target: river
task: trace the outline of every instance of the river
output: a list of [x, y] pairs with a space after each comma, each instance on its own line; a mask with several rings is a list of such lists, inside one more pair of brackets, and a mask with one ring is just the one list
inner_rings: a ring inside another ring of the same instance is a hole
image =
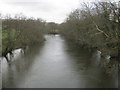
[[117, 69], [115, 63], [108, 60], [102, 59], [100, 57], [98, 52], [96, 51], [90, 51], [81, 47], [79, 47], [71, 42], [67, 42], [64, 38], [59, 35], [47, 35], [45, 36], [46, 40], [42, 45], [35, 45], [31, 47], [26, 55], [22, 55], [22, 54], [10, 64], [8, 64], [4, 59], [2, 62], [2, 87], [5, 88], [117, 88], [118, 86], [118, 78]]

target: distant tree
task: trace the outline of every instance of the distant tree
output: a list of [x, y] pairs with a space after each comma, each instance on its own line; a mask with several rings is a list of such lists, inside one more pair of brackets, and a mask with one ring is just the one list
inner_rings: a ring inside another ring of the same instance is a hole
[[53, 22], [48, 22], [50, 23], [46, 23], [46, 33], [50, 34], [54, 34], [58, 33], [58, 24], [57, 24]]

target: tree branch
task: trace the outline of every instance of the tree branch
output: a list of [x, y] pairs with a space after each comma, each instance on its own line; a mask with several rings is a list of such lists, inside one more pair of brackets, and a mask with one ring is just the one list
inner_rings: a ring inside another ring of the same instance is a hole
[[97, 30], [102, 33], [108, 38], [110, 37], [110, 36], [100, 29], [99, 28], [97, 24], [93, 21], [93, 22], [95, 25]]

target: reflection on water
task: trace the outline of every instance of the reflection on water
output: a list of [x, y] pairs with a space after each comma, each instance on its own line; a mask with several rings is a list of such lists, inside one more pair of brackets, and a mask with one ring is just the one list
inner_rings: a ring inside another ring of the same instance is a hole
[[16, 88], [113, 88], [118, 87], [118, 82], [117, 84], [118, 77], [116, 65], [117, 62], [112, 61], [108, 62], [104, 59], [101, 59], [98, 52], [96, 51], [88, 51], [88, 50], [81, 47], [78, 48], [78, 46], [72, 43], [66, 41], [65, 39], [58, 35], [54, 36], [55, 35], [48, 36], [50, 35], [45, 35], [46, 40], [43, 45], [35, 45], [29, 48], [28, 53], [24, 56], [22, 56], [17, 59], [9, 65], [5, 62], [5, 60], [1, 63], [3, 63], [2, 67], [3, 73], [2, 71], [3, 77], [3, 88], [9, 88], [7, 87]]

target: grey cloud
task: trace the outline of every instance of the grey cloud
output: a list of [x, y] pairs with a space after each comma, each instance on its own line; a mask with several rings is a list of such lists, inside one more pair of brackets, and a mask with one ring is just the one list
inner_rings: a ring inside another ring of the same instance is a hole
[[49, 12], [54, 10], [55, 9], [54, 5], [48, 4], [50, 3], [42, 2], [42, 0], [38, 2], [31, 1], [33, 2], [7, 2], [7, 4], [15, 6], [22, 7], [25, 9], [36, 11], [38, 11], [41, 10], [39, 11]]
[[[77, 7], [77, 4], [79, 0], [3, 0], [1, 1], [3, 5], [3, 6], [0, 10], [2, 10], [2, 12], [6, 13], [10, 12], [9, 13], [14, 16], [14, 14], [21, 12], [22, 13], [26, 16], [29, 16], [27, 17], [31, 16], [36, 18], [39, 17], [49, 22], [56, 22], [60, 23], [60, 22], [64, 21], [65, 18], [67, 14], [71, 11], [72, 11], [72, 9]], [[7, 8], [4, 8], [4, 4], [5, 6]]]

